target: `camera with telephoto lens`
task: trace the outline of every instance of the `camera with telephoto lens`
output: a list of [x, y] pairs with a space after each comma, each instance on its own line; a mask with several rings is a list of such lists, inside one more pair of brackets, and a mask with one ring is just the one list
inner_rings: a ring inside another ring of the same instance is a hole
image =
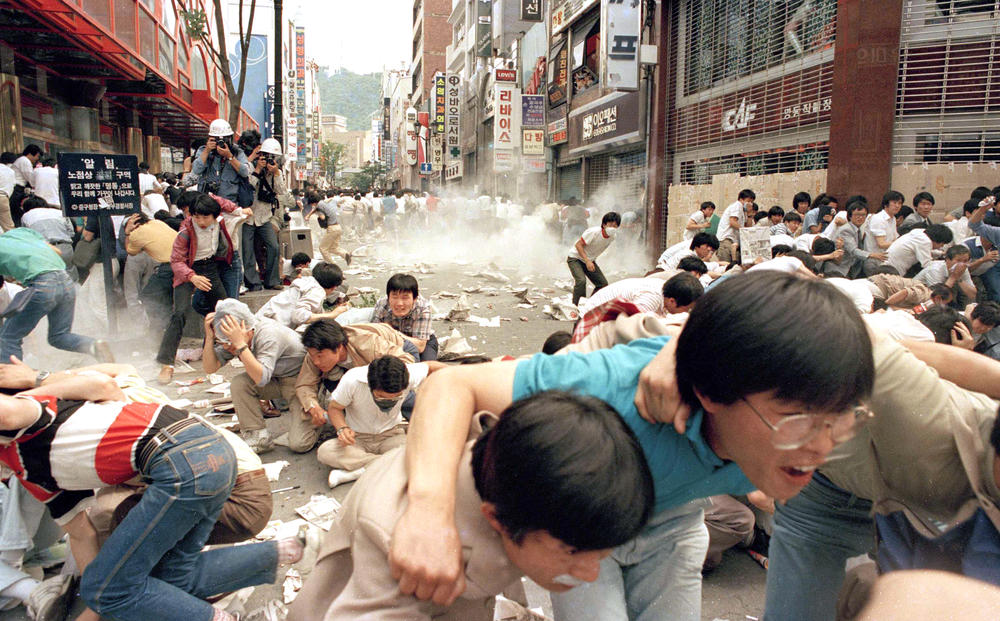
[[276, 159], [274, 155], [270, 154], [265, 154], [263, 157], [265, 164], [269, 166], [273, 166], [276, 165]]

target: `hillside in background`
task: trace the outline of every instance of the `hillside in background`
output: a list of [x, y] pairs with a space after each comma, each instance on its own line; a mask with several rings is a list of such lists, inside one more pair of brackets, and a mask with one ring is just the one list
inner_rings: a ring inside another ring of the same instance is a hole
[[319, 80], [322, 114], [339, 114], [347, 117], [347, 130], [369, 130], [371, 114], [380, 108], [381, 84], [381, 73], [357, 74], [342, 69], [340, 73], [330, 75], [323, 71], [319, 72]]

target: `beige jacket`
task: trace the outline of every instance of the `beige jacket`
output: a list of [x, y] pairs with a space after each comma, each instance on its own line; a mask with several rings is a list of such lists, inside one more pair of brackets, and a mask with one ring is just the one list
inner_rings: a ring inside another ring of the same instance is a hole
[[876, 416], [853, 440], [838, 447], [820, 471], [835, 484], [860, 497], [872, 500], [877, 513], [904, 512], [915, 529], [925, 536], [933, 537], [941, 534], [931, 521], [954, 525], [966, 520], [981, 506], [995, 524], [1000, 529], [1000, 515], [994, 503], [1000, 500], [1000, 493], [993, 478], [994, 451], [989, 442], [989, 435], [997, 413], [997, 402], [981, 394], [965, 390], [939, 377], [936, 371], [919, 360], [901, 345], [887, 338], [879, 338], [874, 342], [875, 386], [869, 405]]
[[385, 356], [394, 356], [406, 363], [415, 363], [413, 356], [403, 351], [404, 338], [388, 324], [374, 323], [342, 326], [347, 339], [348, 360], [324, 374], [314, 365], [309, 356], [305, 357], [296, 382], [295, 391], [304, 411], [308, 412], [313, 407], [319, 405], [318, 396], [318, 387], [321, 379], [339, 379], [349, 368], [370, 364], [373, 360]]
[[322, 618], [330, 620], [351, 618], [412, 620], [451, 619], [458, 621], [473, 621], [492, 618], [493, 597], [521, 578], [522, 572], [510, 562], [503, 548], [501, 538], [481, 514], [481, 500], [475, 489], [471, 466], [471, 448], [491, 414], [480, 414], [474, 420], [460, 464], [456, 497], [456, 525], [461, 536], [465, 566], [466, 590], [452, 607], [445, 608], [401, 594], [389, 568], [388, 556], [393, 529], [406, 507], [407, 476], [404, 447], [389, 452], [372, 463], [351, 490], [323, 542], [317, 563], [335, 553], [349, 550], [354, 569], [349, 580]]
[[[669, 334], [676, 336], [679, 332], [679, 327], [671, 321], [653, 313], [641, 313], [628, 316], [621, 314], [612, 321], [607, 321], [600, 324], [588, 333], [584, 339], [578, 343], [568, 345], [562, 349], [558, 353], [576, 352], [585, 353], [603, 349], [607, 349], [619, 344], [625, 344], [637, 339], [659, 336]], [[684, 312], [683, 319], [688, 316]]]

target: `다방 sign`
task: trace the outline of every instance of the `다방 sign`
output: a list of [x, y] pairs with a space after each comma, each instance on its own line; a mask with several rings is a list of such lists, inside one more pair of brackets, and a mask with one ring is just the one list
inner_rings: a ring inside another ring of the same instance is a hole
[[138, 158], [133, 155], [126, 155], [91, 153], [59, 153], [58, 158], [58, 176], [60, 196], [66, 218], [98, 215], [101, 211], [113, 215], [139, 213], [140, 205]]
[[544, 155], [545, 137], [545, 131], [541, 129], [531, 129], [523, 128], [522, 154], [528, 156], [537, 156]]

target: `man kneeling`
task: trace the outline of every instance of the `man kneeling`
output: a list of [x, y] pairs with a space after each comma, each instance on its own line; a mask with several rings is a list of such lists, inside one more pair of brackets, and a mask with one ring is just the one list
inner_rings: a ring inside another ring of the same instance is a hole
[[351, 491], [323, 545], [315, 568], [290, 610], [288, 621], [365, 619], [449, 619], [467, 621], [492, 620], [494, 597], [525, 574], [547, 590], [562, 592], [598, 577], [600, 562], [616, 546], [633, 538], [647, 521], [653, 507], [653, 483], [636, 437], [612, 408], [595, 398], [548, 390], [516, 402], [503, 411], [497, 424], [480, 435], [481, 428], [495, 420], [488, 414], [477, 415], [463, 452], [456, 501], [456, 518], [465, 548], [465, 591], [449, 608], [401, 594], [388, 561], [390, 536], [405, 507], [408, 479], [404, 449], [399, 449], [373, 462]]

